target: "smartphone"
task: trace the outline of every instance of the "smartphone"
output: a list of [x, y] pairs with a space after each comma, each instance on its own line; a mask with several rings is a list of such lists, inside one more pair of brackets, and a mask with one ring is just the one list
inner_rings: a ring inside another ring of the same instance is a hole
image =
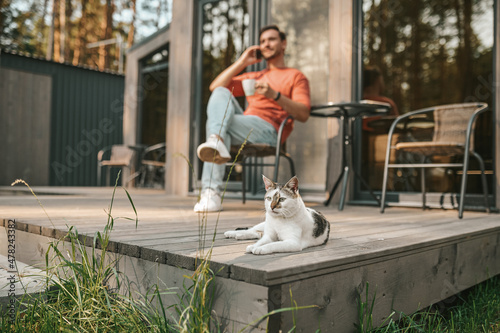
[[262, 53], [260, 49], [258, 49], [255, 51], [255, 55], [257, 59], [261, 59], [262, 57]]

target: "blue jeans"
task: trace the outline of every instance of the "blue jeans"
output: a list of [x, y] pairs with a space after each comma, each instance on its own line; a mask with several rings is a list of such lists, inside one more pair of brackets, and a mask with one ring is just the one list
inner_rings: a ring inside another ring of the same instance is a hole
[[[221, 87], [217, 87], [212, 93], [207, 106], [207, 119], [206, 128], [207, 138], [213, 134], [217, 134], [222, 138], [227, 149], [230, 150], [231, 145], [241, 145], [247, 138], [247, 143], [264, 143], [275, 147], [277, 139], [277, 133], [273, 125], [262, 119], [257, 116], [249, 115], [243, 115], [243, 110], [238, 102], [227, 88]], [[225, 164], [221, 165], [205, 162], [203, 167], [202, 176], [202, 189], [211, 188], [219, 192], [223, 191], [224, 185]]]

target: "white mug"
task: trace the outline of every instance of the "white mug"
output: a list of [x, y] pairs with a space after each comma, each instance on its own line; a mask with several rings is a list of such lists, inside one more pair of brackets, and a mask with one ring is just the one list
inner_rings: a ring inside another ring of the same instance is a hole
[[254, 95], [255, 91], [255, 87], [256, 81], [255, 79], [246, 79], [242, 81], [243, 90], [244, 90], [246, 96], [250, 96]]

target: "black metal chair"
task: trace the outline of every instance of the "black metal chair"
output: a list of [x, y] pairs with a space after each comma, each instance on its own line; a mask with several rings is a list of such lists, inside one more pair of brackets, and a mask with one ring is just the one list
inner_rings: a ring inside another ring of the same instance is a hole
[[158, 186], [162, 188], [164, 187], [165, 160], [166, 150], [166, 143], [163, 142], [146, 147], [144, 150], [141, 157], [139, 171], [139, 183], [141, 187], [154, 187]]
[[[286, 158], [289, 163], [291, 174], [293, 177], [295, 174], [295, 167], [292, 158], [286, 151], [286, 146], [282, 139], [284, 128], [288, 121], [292, 121], [293, 117], [288, 115], [281, 124], [278, 132], [276, 146], [272, 146], [265, 144], [254, 144], [246, 143], [243, 147], [235, 145], [231, 146], [231, 155], [236, 156], [239, 152], [239, 157], [236, 163], [242, 166], [242, 200], [244, 204], [246, 201], [246, 176], [248, 168], [259, 167], [274, 167], [273, 177], [273, 181], [277, 181], [278, 179], [279, 166], [281, 157]], [[272, 162], [265, 162], [262, 158], [275, 156]]]
[[[474, 133], [477, 116], [489, 110], [486, 103], [465, 103], [461, 104], [451, 104], [422, 109], [407, 113], [396, 118], [389, 131], [383, 178], [381, 204], [380, 208], [382, 214], [386, 206], [386, 200], [388, 176], [389, 169], [398, 169], [413, 168], [421, 170], [422, 206], [426, 208], [425, 168], [462, 168], [462, 177], [459, 197], [458, 212], [459, 218], [463, 217], [464, 204], [469, 166], [469, 156], [473, 156], [477, 159], [481, 173], [484, 201], [486, 212], [490, 212], [484, 162], [482, 158], [474, 149]], [[434, 121], [432, 140], [422, 141], [414, 135], [411, 141], [392, 143], [396, 128], [407, 127], [410, 121], [422, 121], [422, 115], [432, 114], [432, 118], [426, 118]], [[419, 162], [413, 163], [393, 157], [397, 155], [391, 152], [403, 153], [409, 153], [419, 156]], [[435, 157], [461, 158], [462, 162], [452, 163], [436, 161]]]

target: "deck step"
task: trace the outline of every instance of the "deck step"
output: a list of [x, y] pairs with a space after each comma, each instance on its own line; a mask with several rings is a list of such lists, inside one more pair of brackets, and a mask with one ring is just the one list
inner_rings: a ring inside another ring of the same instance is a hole
[[9, 305], [13, 295], [18, 299], [25, 294], [37, 294], [45, 290], [45, 286], [44, 271], [18, 261], [13, 265], [6, 256], [0, 255], [0, 309], [10, 306]]

